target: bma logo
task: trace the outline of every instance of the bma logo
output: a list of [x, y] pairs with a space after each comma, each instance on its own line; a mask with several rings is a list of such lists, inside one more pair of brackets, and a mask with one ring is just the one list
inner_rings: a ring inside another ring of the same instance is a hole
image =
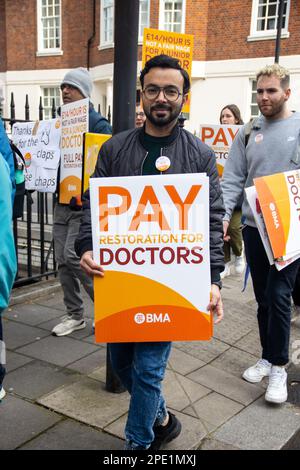
[[138, 312], [140, 313], [135, 314], [134, 319], [134, 321], [138, 324], [143, 324], [144, 322], [149, 323], [163, 323], [167, 322], [170, 323], [171, 321], [168, 313], [163, 314], [163, 313], [158, 314], [154, 313], [149, 313], [145, 314]]

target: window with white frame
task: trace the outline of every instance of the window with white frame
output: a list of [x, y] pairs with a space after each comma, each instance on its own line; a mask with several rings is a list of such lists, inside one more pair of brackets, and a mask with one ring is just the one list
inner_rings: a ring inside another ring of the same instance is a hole
[[185, 12], [186, 0], [160, 0], [160, 15], [159, 28], [162, 30], [180, 33], [184, 33], [185, 27]]
[[143, 39], [144, 28], [145, 28], [149, 27], [150, 23], [150, 0], [140, 0], [139, 11], [139, 41], [142, 41]]
[[38, 0], [38, 48], [40, 52], [51, 52], [60, 51], [61, 47], [61, 0]]
[[101, 27], [100, 35], [101, 39], [101, 46], [113, 45], [114, 39], [114, 0], [101, 0], [101, 19], [100, 23]]
[[42, 88], [42, 98], [43, 114], [43, 118], [46, 119], [51, 119], [52, 117], [52, 112], [53, 100], [54, 98], [55, 108], [56, 110], [60, 105], [60, 88], [58, 87], [49, 87], [45, 88]]
[[251, 80], [251, 102], [250, 106], [251, 114], [251, 118], [255, 118], [255, 117], [259, 116], [260, 113], [259, 108], [257, 104], [256, 98], [257, 94], [257, 81], [255, 80]]
[[[274, 38], [277, 33], [277, 26], [279, 10], [279, 0], [253, 0], [252, 6], [251, 37], [261, 39]], [[283, 14], [282, 27], [282, 37], [288, 37], [288, 25], [290, 5], [290, 0], [284, 0]]]

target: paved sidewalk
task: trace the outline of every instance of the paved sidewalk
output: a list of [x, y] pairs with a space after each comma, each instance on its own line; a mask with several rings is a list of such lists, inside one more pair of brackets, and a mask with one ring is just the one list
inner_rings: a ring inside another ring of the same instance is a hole
[[[92, 304], [85, 296], [87, 327], [66, 337], [51, 337], [51, 330], [64, 313], [62, 294], [57, 282], [49, 281], [30, 288], [14, 291], [13, 305], [5, 312], [3, 321], [7, 352], [7, 374], [4, 384], [8, 395], [0, 404], [1, 433], [0, 438], [0, 449], [122, 449], [124, 425], [129, 401], [127, 393], [112, 394], [105, 391], [106, 345], [95, 345], [92, 330]], [[179, 438], [169, 444], [165, 449], [279, 449], [286, 445], [300, 433], [300, 407], [289, 403], [279, 406], [267, 404], [264, 399], [266, 382], [254, 386], [241, 379], [242, 371], [257, 360], [260, 354], [254, 299], [250, 281], [245, 293], [241, 293], [242, 279], [239, 275], [225, 278], [222, 293], [225, 306], [225, 320], [215, 328], [214, 337], [210, 342], [182, 342], [174, 343], [164, 383], [164, 392], [169, 406], [182, 421], [183, 431]], [[294, 325], [292, 329], [291, 348], [300, 338], [300, 328]], [[300, 381], [299, 367], [292, 366], [293, 385]], [[292, 349], [291, 353], [300, 360], [300, 353]]]

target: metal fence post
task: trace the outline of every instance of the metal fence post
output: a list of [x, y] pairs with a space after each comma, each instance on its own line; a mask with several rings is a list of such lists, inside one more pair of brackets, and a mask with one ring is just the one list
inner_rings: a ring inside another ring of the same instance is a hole
[[[45, 270], [45, 262], [44, 264], [45, 256], [45, 236], [44, 232], [45, 228], [44, 219], [44, 208], [45, 200], [44, 193], [42, 192], [38, 192], [38, 196], [40, 203], [40, 264], [41, 274], [44, 274]], [[42, 97], [40, 97], [39, 110], [39, 120], [42, 121], [43, 119], [43, 112]]]

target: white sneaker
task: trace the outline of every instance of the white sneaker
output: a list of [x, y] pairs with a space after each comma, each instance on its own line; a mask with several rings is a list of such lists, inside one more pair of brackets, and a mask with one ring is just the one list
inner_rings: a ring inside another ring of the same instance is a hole
[[230, 267], [229, 263], [226, 263], [225, 266], [225, 268], [220, 274], [221, 279], [223, 279], [228, 276], [230, 275]]
[[70, 334], [74, 331], [82, 329], [86, 327], [86, 324], [84, 320], [75, 320], [71, 318], [67, 318], [62, 320], [62, 322], [55, 326], [52, 330], [52, 335], [59, 336], [64, 336]]
[[287, 389], [287, 375], [286, 371], [284, 367], [276, 366], [272, 366], [272, 367], [269, 379], [269, 384], [265, 396], [265, 400], [272, 403], [282, 403], [286, 401], [288, 396]]
[[236, 274], [242, 274], [244, 272], [245, 266], [245, 261], [243, 255], [239, 256], [237, 256], [235, 257], [235, 261], [234, 265]]
[[0, 392], [0, 402], [6, 395], [6, 393], [3, 387], [1, 387]]
[[272, 364], [268, 362], [268, 361], [264, 359], [260, 359], [255, 365], [250, 367], [243, 373], [242, 377], [247, 381], [251, 383], [257, 383], [261, 381], [265, 376], [269, 376], [271, 372]]

